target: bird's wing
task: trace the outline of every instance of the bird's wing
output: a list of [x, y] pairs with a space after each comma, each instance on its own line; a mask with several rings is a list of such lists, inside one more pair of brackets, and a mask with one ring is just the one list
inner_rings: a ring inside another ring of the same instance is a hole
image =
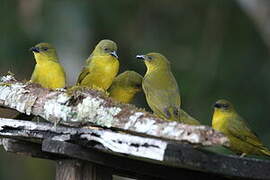
[[180, 109], [180, 121], [185, 124], [194, 125], [200, 125], [200, 122], [191, 116], [186, 112], [182, 109]]
[[157, 78], [153, 81], [152, 77], [148, 78], [144, 78], [143, 85], [142, 83], [143, 87], [145, 93], [148, 100], [149, 106], [154, 109], [151, 110], [156, 111], [157, 111], [163, 115], [163, 116], [168, 117], [168, 114], [172, 113], [173, 111], [177, 111], [177, 113], [180, 113], [180, 97], [177, 84], [174, 78], [173, 79], [169, 78], [163, 78], [167, 76], [164, 76], [159, 78], [157, 76], [153, 78]]
[[92, 60], [94, 55], [93, 54], [92, 52], [88, 58], [87, 57], [86, 64], [89, 65], [90, 64]]
[[36, 66], [31, 76], [30, 82], [36, 82], [38, 77], [37, 78], [37, 73]]
[[240, 117], [239, 116], [239, 120], [232, 120], [230, 124], [228, 126], [228, 130], [230, 134], [237, 138], [250, 144], [254, 146], [262, 147], [263, 145], [262, 143], [254, 132], [252, 132], [248, 125], [245, 121], [245, 120]]
[[93, 58], [93, 54], [89, 54], [91, 55], [87, 58], [86, 62], [86, 66], [84, 67], [83, 68], [77, 80], [77, 83], [75, 84], [79, 85], [82, 81], [90, 72], [89, 73], [89, 68], [88, 68], [90, 65]]
[[77, 80], [77, 83], [75, 84], [79, 85], [86, 76], [90, 73], [88, 68], [84, 67], [81, 72]]

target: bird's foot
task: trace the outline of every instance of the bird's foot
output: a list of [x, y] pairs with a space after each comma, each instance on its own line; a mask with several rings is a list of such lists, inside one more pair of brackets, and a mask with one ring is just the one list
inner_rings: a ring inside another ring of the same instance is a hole
[[73, 94], [73, 92], [81, 90], [86, 87], [78, 86], [79, 85], [74, 85], [74, 86], [67, 88], [66, 93], [70, 96], [74, 95]]
[[246, 153], [242, 153], [240, 156], [240, 158], [242, 158], [246, 156], [247, 154]]
[[66, 92], [66, 89], [64, 88], [57, 88], [54, 90], [62, 92]]

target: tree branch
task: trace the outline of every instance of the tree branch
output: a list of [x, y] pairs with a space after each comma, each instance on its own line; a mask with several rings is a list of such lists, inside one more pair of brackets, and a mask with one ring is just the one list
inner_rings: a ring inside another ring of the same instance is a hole
[[206, 126], [192, 126], [170, 121], [165, 121], [157, 117], [150, 113], [138, 109], [132, 105], [120, 104], [110, 99], [100, 92], [83, 88], [75, 91], [74, 90], [70, 96], [64, 89], [55, 91], [43, 88], [36, 84], [25, 82], [18, 82], [12, 75], [8, 75], [1, 78], [0, 91], [0, 106], [12, 108], [29, 115], [31, 114], [42, 117], [47, 120], [54, 123], [58, 122], [72, 126], [80, 124], [90, 123], [104, 127], [113, 128], [130, 131], [134, 133], [142, 133], [149, 136], [153, 136], [166, 139], [184, 141], [195, 144], [204, 145], [228, 145], [228, 139], [220, 133], [215, 131], [211, 128]]

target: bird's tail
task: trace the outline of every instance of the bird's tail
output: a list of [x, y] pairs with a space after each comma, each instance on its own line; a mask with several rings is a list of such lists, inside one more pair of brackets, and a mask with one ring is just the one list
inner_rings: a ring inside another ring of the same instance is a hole
[[186, 112], [184, 110], [180, 109], [180, 122], [185, 123], [183, 124], [196, 125], [200, 125], [200, 122], [191, 116]]
[[270, 157], [270, 150], [265, 147], [262, 149], [261, 150], [262, 154]]

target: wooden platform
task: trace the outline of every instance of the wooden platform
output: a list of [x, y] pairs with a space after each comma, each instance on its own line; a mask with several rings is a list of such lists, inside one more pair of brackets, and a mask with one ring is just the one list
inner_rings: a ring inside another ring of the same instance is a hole
[[[242, 158], [235, 156], [227, 156], [210, 152], [191, 145], [186, 143], [179, 143], [171, 141], [154, 138], [144, 137], [137, 135], [127, 135], [129, 136], [135, 136], [130, 139], [138, 138], [141, 143], [128, 144], [132, 147], [141, 152], [144, 146], [146, 155], [133, 155], [127, 152], [116, 152], [103, 145], [112, 143], [110, 138], [107, 142], [101, 143], [101, 139], [106, 142], [106, 138], [100, 138], [99, 135], [112, 132], [110, 129], [105, 129], [97, 127], [75, 128], [61, 126], [55, 127], [50, 123], [41, 123], [1, 118], [0, 121], [0, 136], [3, 137], [2, 144], [6, 151], [35, 157], [54, 160], [57, 164], [56, 172], [56, 179], [59, 180], [111, 179], [113, 174], [140, 179], [200, 179], [204, 178], [211, 179], [229, 179], [229, 177], [235, 179], [270, 179], [270, 161], [247, 158]], [[157, 151], [149, 144], [144, 144], [144, 138], [146, 142], [161, 143], [166, 143], [166, 145], [162, 160], [155, 159], [158, 155], [159, 151]], [[123, 136], [123, 141], [126, 134], [120, 131], [118, 136]], [[148, 155], [149, 151], [153, 151], [153, 154], [158, 154], [153, 156]], [[126, 142], [117, 142], [118, 145]], [[110, 144], [112, 146], [117, 144]]]

